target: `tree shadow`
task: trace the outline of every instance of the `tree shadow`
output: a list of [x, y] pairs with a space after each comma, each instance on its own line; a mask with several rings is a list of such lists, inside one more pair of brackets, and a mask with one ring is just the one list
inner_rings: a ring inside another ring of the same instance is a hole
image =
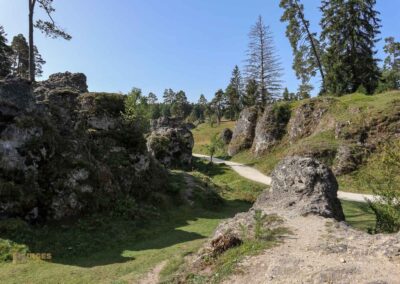
[[0, 238], [12, 241], [16, 243], [26, 245], [31, 253], [49, 253], [53, 256], [51, 262], [66, 265], [88, 268], [97, 266], [135, 261], [135, 255], [144, 253], [148, 250], [155, 250], [164, 249], [179, 244], [208, 237], [207, 235], [182, 228], [202, 219], [223, 219], [233, 217], [236, 213], [248, 210], [251, 204], [240, 200], [224, 201], [223, 206], [212, 211], [199, 206], [182, 205], [164, 212], [160, 216], [151, 218], [141, 223], [131, 220], [102, 214], [84, 217], [73, 223], [50, 223], [43, 226], [21, 225], [20, 221], [15, 221], [20, 225], [14, 226], [14, 230], [5, 230], [4, 224], [0, 220]]

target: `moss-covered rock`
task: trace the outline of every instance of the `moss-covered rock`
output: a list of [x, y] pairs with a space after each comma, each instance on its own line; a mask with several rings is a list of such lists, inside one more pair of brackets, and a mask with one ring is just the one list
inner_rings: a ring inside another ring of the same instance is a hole
[[[119, 94], [95, 93], [80, 93], [86, 90], [81, 82], [74, 82], [74, 76], [68, 75], [66, 80], [61, 80], [59, 75], [52, 78], [52, 83], [46, 82], [41, 84], [35, 105], [31, 89], [24, 81], [6, 82], [0, 81], [0, 92], [1, 96], [0, 107], [9, 110], [6, 119], [1, 120], [0, 137], [0, 217], [21, 217], [27, 220], [36, 222], [42, 220], [67, 218], [101, 210], [113, 211], [117, 205], [115, 201], [127, 198], [135, 199], [138, 204], [150, 202], [155, 193], [165, 192], [167, 175], [162, 167], [147, 152], [145, 139], [142, 132], [133, 122], [125, 121], [123, 116], [124, 106], [124, 96]], [[21, 102], [16, 99], [21, 96]], [[58, 81], [62, 82], [57, 86]]]
[[161, 162], [164, 166], [172, 168], [188, 168], [191, 166], [192, 158], [192, 151], [194, 144], [193, 136], [190, 130], [182, 123], [177, 120], [161, 118], [152, 122], [152, 130], [153, 130], [147, 139], [147, 146], [148, 150], [154, 158]]

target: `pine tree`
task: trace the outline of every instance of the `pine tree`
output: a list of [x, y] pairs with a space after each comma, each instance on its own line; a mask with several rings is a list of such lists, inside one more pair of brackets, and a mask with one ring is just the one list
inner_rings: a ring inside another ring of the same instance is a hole
[[387, 37], [389, 38], [385, 38], [385, 42], [384, 51], [385, 52], [387, 56], [384, 61], [384, 69], [389, 70], [393, 70], [400, 71], [400, 42], [396, 42], [394, 38], [395, 37]]
[[5, 77], [11, 73], [11, 56], [12, 50], [8, 44], [7, 45], [7, 41], [6, 34], [3, 27], [1, 25], [0, 27], [0, 78], [4, 78]]
[[387, 55], [384, 61], [384, 66], [382, 72], [382, 76], [381, 81], [378, 88], [378, 92], [381, 92], [391, 90], [400, 89], [400, 43], [395, 41], [394, 37], [387, 37], [385, 41], [384, 51]]
[[207, 103], [207, 100], [203, 94], [201, 94], [199, 99], [198, 102], [199, 105], [203, 106], [207, 105], [208, 101]]
[[22, 78], [28, 79], [29, 77], [29, 47], [27, 42], [25, 38], [22, 34], [18, 34], [18, 35], [14, 37], [12, 41], [11, 46], [13, 52], [12, 57], [12, 66], [13, 74]]
[[163, 96], [164, 102], [166, 104], [171, 104], [175, 101], [176, 97], [175, 99], [176, 95], [175, 92], [171, 89], [165, 89]]
[[189, 106], [185, 92], [181, 90], [175, 94], [174, 100], [172, 101], [171, 110], [171, 114], [176, 117], [184, 118], [185, 117], [190, 113]]
[[158, 102], [158, 98], [157, 97], [154, 93], [150, 92], [147, 97], [149, 99], [147, 99], [149, 104], [153, 105], [157, 103]]
[[[12, 53], [11, 57], [12, 61], [12, 68], [13, 74], [22, 78], [29, 79], [29, 47], [27, 42], [25, 38], [22, 34], [20, 34], [14, 37], [11, 45]], [[41, 77], [43, 73], [42, 67], [46, 62], [42, 57], [38, 50], [36, 46], [34, 46], [35, 62], [35, 69], [36, 67], [35, 76]]]
[[307, 99], [311, 97], [311, 91], [313, 90], [313, 86], [309, 84], [301, 84], [298, 89], [298, 93], [297, 93], [296, 97], [301, 100], [303, 99]]
[[321, 39], [326, 48], [323, 57], [323, 61], [326, 72], [326, 87], [328, 92], [338, 95], [355, 92], [362, 85], [369, 93], [373, 93], [378, 83], [379, 75], [379, 70], [377, 65], [377, 61], [374, 57], [376, 53], [374, 49], [380, 27], [379, 13], [375, 9], [376, 0], [323, 0], [321, 8], [323, 15], [321, 22], [322, 33], [321, 34]]
[[[38, 70], [35, 66], [37, 62], [37, 53], [35, 53], [34, 36], [34, 28], [36, 28], [47, 36], [52, 38], [56, 38], [60, 37], [66, 40], [71, 40], [71, 36], [62, 29], [57, 26], [53, 18], [53, 14], [55, 10], [53, 6], [53, 0], [29, 0], [29, 52], [28, 50], [29, 77], [30, 81], [35, 81], [35, 76]], [[38, 20], [34, 24], [34, 14], [37, 2], [40, 8], [46, 13], [49, 19], [48, 21]]]
[[257, 99], [259, 96], [259, 88], [256, 80], [252, 79], [249, 79], [246, 84], [245, 89], [242, 100], [242, 105], [248, 107], [256, 105], [257, 101]]
[[292, 47], [294, 57], [293, 68], [295, 70], [297, 78], [301, 80], [302, 85], [309, 84], [310, 79], [316, 75], [316, 70], [318, 70], [322, 81], [322, 91], [323, 93], [325, 82], [325, 76], [322, 65], [321, 56], [321, 50], [320, 45], [317, 39], [317, 34], [310, 31], [310, 23], [305, 19], [304, 10], [304, 6], [297, 0], [281, 0], [280, 7], [284, 9], [284, 13], [281, 18], [281, 21], [288, 23], [286, 31], [286, 35], [288, 38]]
[[221, 89], [216, 92], [214, 97], [210, 104], [213, 112], [216, 115], [217, 119], [217, 123], [219, 126], [222, 119], [225, 109], [225, 95], [223, 91]]
[[241, 108], [242, 92], [242, 80], [239, 68], [240, 67], [236, 66], [235, 67], [232, 73], [232, 77], [228, 86], [225, 93], [226, 97], [227, 118], [228, 117], [232, 120], [236, 119], [238, 116]]
[[285, 88], [283, 93], [282, 95], [282, 99], [285, 101], [289, 101], [291, 100], [290, 95], [288, 88]]
[[251, 29], [249, 35], [249, 43], [247, 55], [248, 57], [246, 67], [246, 72], [247, 80], [251, 79], [256, 81], [259, 89], [259, 96], [258, 101], [261, 105], [265, 105], [268, 102], [272, 101], [275, 97], [280, 95], [281, 85], [281, 75], [282, 69], [276, 53], [272, 34], [268, 26], [265, 25], [261, 16], [260, 15], [256, 23]]
[[42, 77], [43, 73], [42, 66], [47, 63], [46, 62], [42, 57], [38, 50], [36, 46], [34, 46], [35, 62], [35, 73], [36, 77]]

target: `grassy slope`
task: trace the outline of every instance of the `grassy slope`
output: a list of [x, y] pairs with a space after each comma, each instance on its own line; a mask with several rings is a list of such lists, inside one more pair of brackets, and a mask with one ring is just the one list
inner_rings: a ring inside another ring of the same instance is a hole
[[216, 125], [215, 123], [214, 127], [212, 127], [207, 123], [202, 124], [192, 130], [193, 135], [196, 142], [193, 149], [193, 153], [203, 154], [207, 154], [206, 150], [204, 149], [204, 145], [208, 144], [210, 140], [211, 137], [216, 134], [220, 134], [224, 128], [229, 128], [233, 131], [235, 125], [235, 121], [222, 121], [220, 125]]
[[[347, 222], [351, 225], [359, 229], [364, 230], [374, 227], [375, 221], [375, 217], [373, 213], [367, 205], [362, 203], [346, 201], [342, 201], [343, 208], [345, 213]], [[273, 168], [278, 161], [274, 155], [274, 159], [266, 159], [266, 157], [254, 158], [249, 151], [244, 151], [235, 156], [233, 160], [238, 160], [244, 163], [252, 166], [256, 165], [261, 170], [267, 172], [266, 168], [262, 167], [269, 167]], [[229, 183], [231, 184], [240, 183], [240, 181], [234, 178], [235, 172], [229, 171], [222, 175], [214, 176], [214, 172], [222, 169], [227, 170], [226, 166], [217, 167], [216, 165], [206, 170], [202, 170], [201, 172], [209, 176], [213, 177], [213, 179], [222, 182], [219, 184]], [[202, 137], [202, 141], [206, 141], [207, 137], [209, 137], [208, 125], [203, 125], [194, 137]], [[244, 197], [241, 198], [246, 198], [246, 193], [250, 190], [241, 185], [242, 190], [240, 194]], [[250, 197], [254, 198], [255, 194], [250, 195]], [[277, 150], [275, 152], [283, 152]], [[196, 138], [194, 143], [197, 143]]]
[[[225, 199], [224, 205], [214, 210], [209, 210], [199, 205], [192, 207], [184, 204], [169, 210], [154, 218], [145, 225], [139, 225], [128, 219], [103, 215], [85, 218], [74, 224], [56, 224], [34, 229], [28, 227], [24, 233], [17, 229], [17, 235], [5, 234], [0, 220], [0, 238], [9, 239], [28, 246], [32, 252], [50, 252], [53, 256], [53, 262], [35, 261], [24, 264], [0, 263], [0, 283], [131, 283], [136, 281], [139, 277], [164, 260], [169, 260], [161, 276], [166, 277], [175, 271], [185, 255], [198, 250], [206, 238], [210, 236], [221, 220], [234, 216], [237, 212], [247, 211], [251, 204], [242, 200], [254, 200], [254, 193], [249, 194], [252, 190], [257, 193], [261, 191], [263, 186], [243, 179], [227, 167], [208, 166], [199, 160], [195, 165], [195, 170], [192, 174], [199, 184], [204, 182], [205, 174], [209, 174], [213, 182], [221, 187], [220, 193]], [[176, 173], [176, 184], [183, 190], [186, 186], [182, 173]]]
[[[333, 98], [334, 102], [331, 104], [327, 114], [321, 122], [320, 129], [317, 133], [299, 140], [293, 144], [289, 143], [287, 135], [282, 139], [281, 143], [268, 153], [258, 158], [254, 157], [249, 150], [243, 151], [231, 158], [232, 160], [253, 166], [266, 174], [270, 174], [278, 162], [284, 157], [291, 154], [306, 152], [311, 149], [316, 150], [336, 150], [342, 141], [335, 138], [332, 122], [335, 121], [344, 122], [353, 125], [363, 125], [367, 121], [372, 119], [385, 117], [394, 111], [392, 106], [394, 101], [400, 101], [400, 92], [396, 91], [372, 96], [357, 94], [348, 95], [337, 98]], [[369, 170], [368, 164], [365, 164], [356, 171], [351, 174], [343, 176], [338, 178], [341, 190], [353, 192], [369, 192], [367, 188], [361, 187], [358, 182], [363, 174]], [[212, 134], [218, 131], [218, 128], [212, 128], [207, 124], [202, 124], [194, 131], [195, 145], [195, 149], [202, 153], [200, 145], [207, 144]], [[294, 109], [305, 101], [292, 102], [291, 108]], [[330, 166], [334, 160], [328, 158], [325, 162]], [[233, 129], [233, 125], [229, 128]]]

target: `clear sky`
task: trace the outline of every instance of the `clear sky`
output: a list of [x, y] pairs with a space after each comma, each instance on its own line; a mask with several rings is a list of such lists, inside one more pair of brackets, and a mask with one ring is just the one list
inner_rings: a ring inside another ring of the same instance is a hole
[[[156, 93], [160, 99], [165, 88], [184, 90], [191, 101], [196, 101], [201, 93], [210, 99], [218, 88], [226, 88], [234, 65], [243, 66], [248, 42], [247, 34], [259, 15], [263, 16], [266, 24], [270, 25], [275, 38], [275, 43], [284, 68], [284, 85], [294, 92], [298, 84], [292, 68], [292, 55], [290, 46], [285, 34], [285, 24], [279, 21], [281, 13], [278, 0], [55, 0], [55, 20], [74, 37], [70, 42], [46, 38], [36, 30], [36, 45], [47, 63], [44, 67], [44, 78], [53, 73], [63, 71], [82, 72], [87, 75], [90, 91], [127, 92], [133, 87], [140, 87], [146, 95], [150, 91]], [[4, 26], [9, 39], [20, 32], [27, 36], [28, 0], [0, 0], [0, 25]], [[400, 0], [378, 0], [377, 9], [381, 12], [382, 24], [382, 37], [393, 36], [400, 41]], [[318, 8], [320, 1], [314, 0], [303, 0], [306, 10], [306, 16], [312, 23], [314, 30], [318, 30], [319, 14]], [[381, 41], [377, 47], [380, 51], [383, 45]], [[36, 17], [42, 17], [43, 13], [37, 13]]]

